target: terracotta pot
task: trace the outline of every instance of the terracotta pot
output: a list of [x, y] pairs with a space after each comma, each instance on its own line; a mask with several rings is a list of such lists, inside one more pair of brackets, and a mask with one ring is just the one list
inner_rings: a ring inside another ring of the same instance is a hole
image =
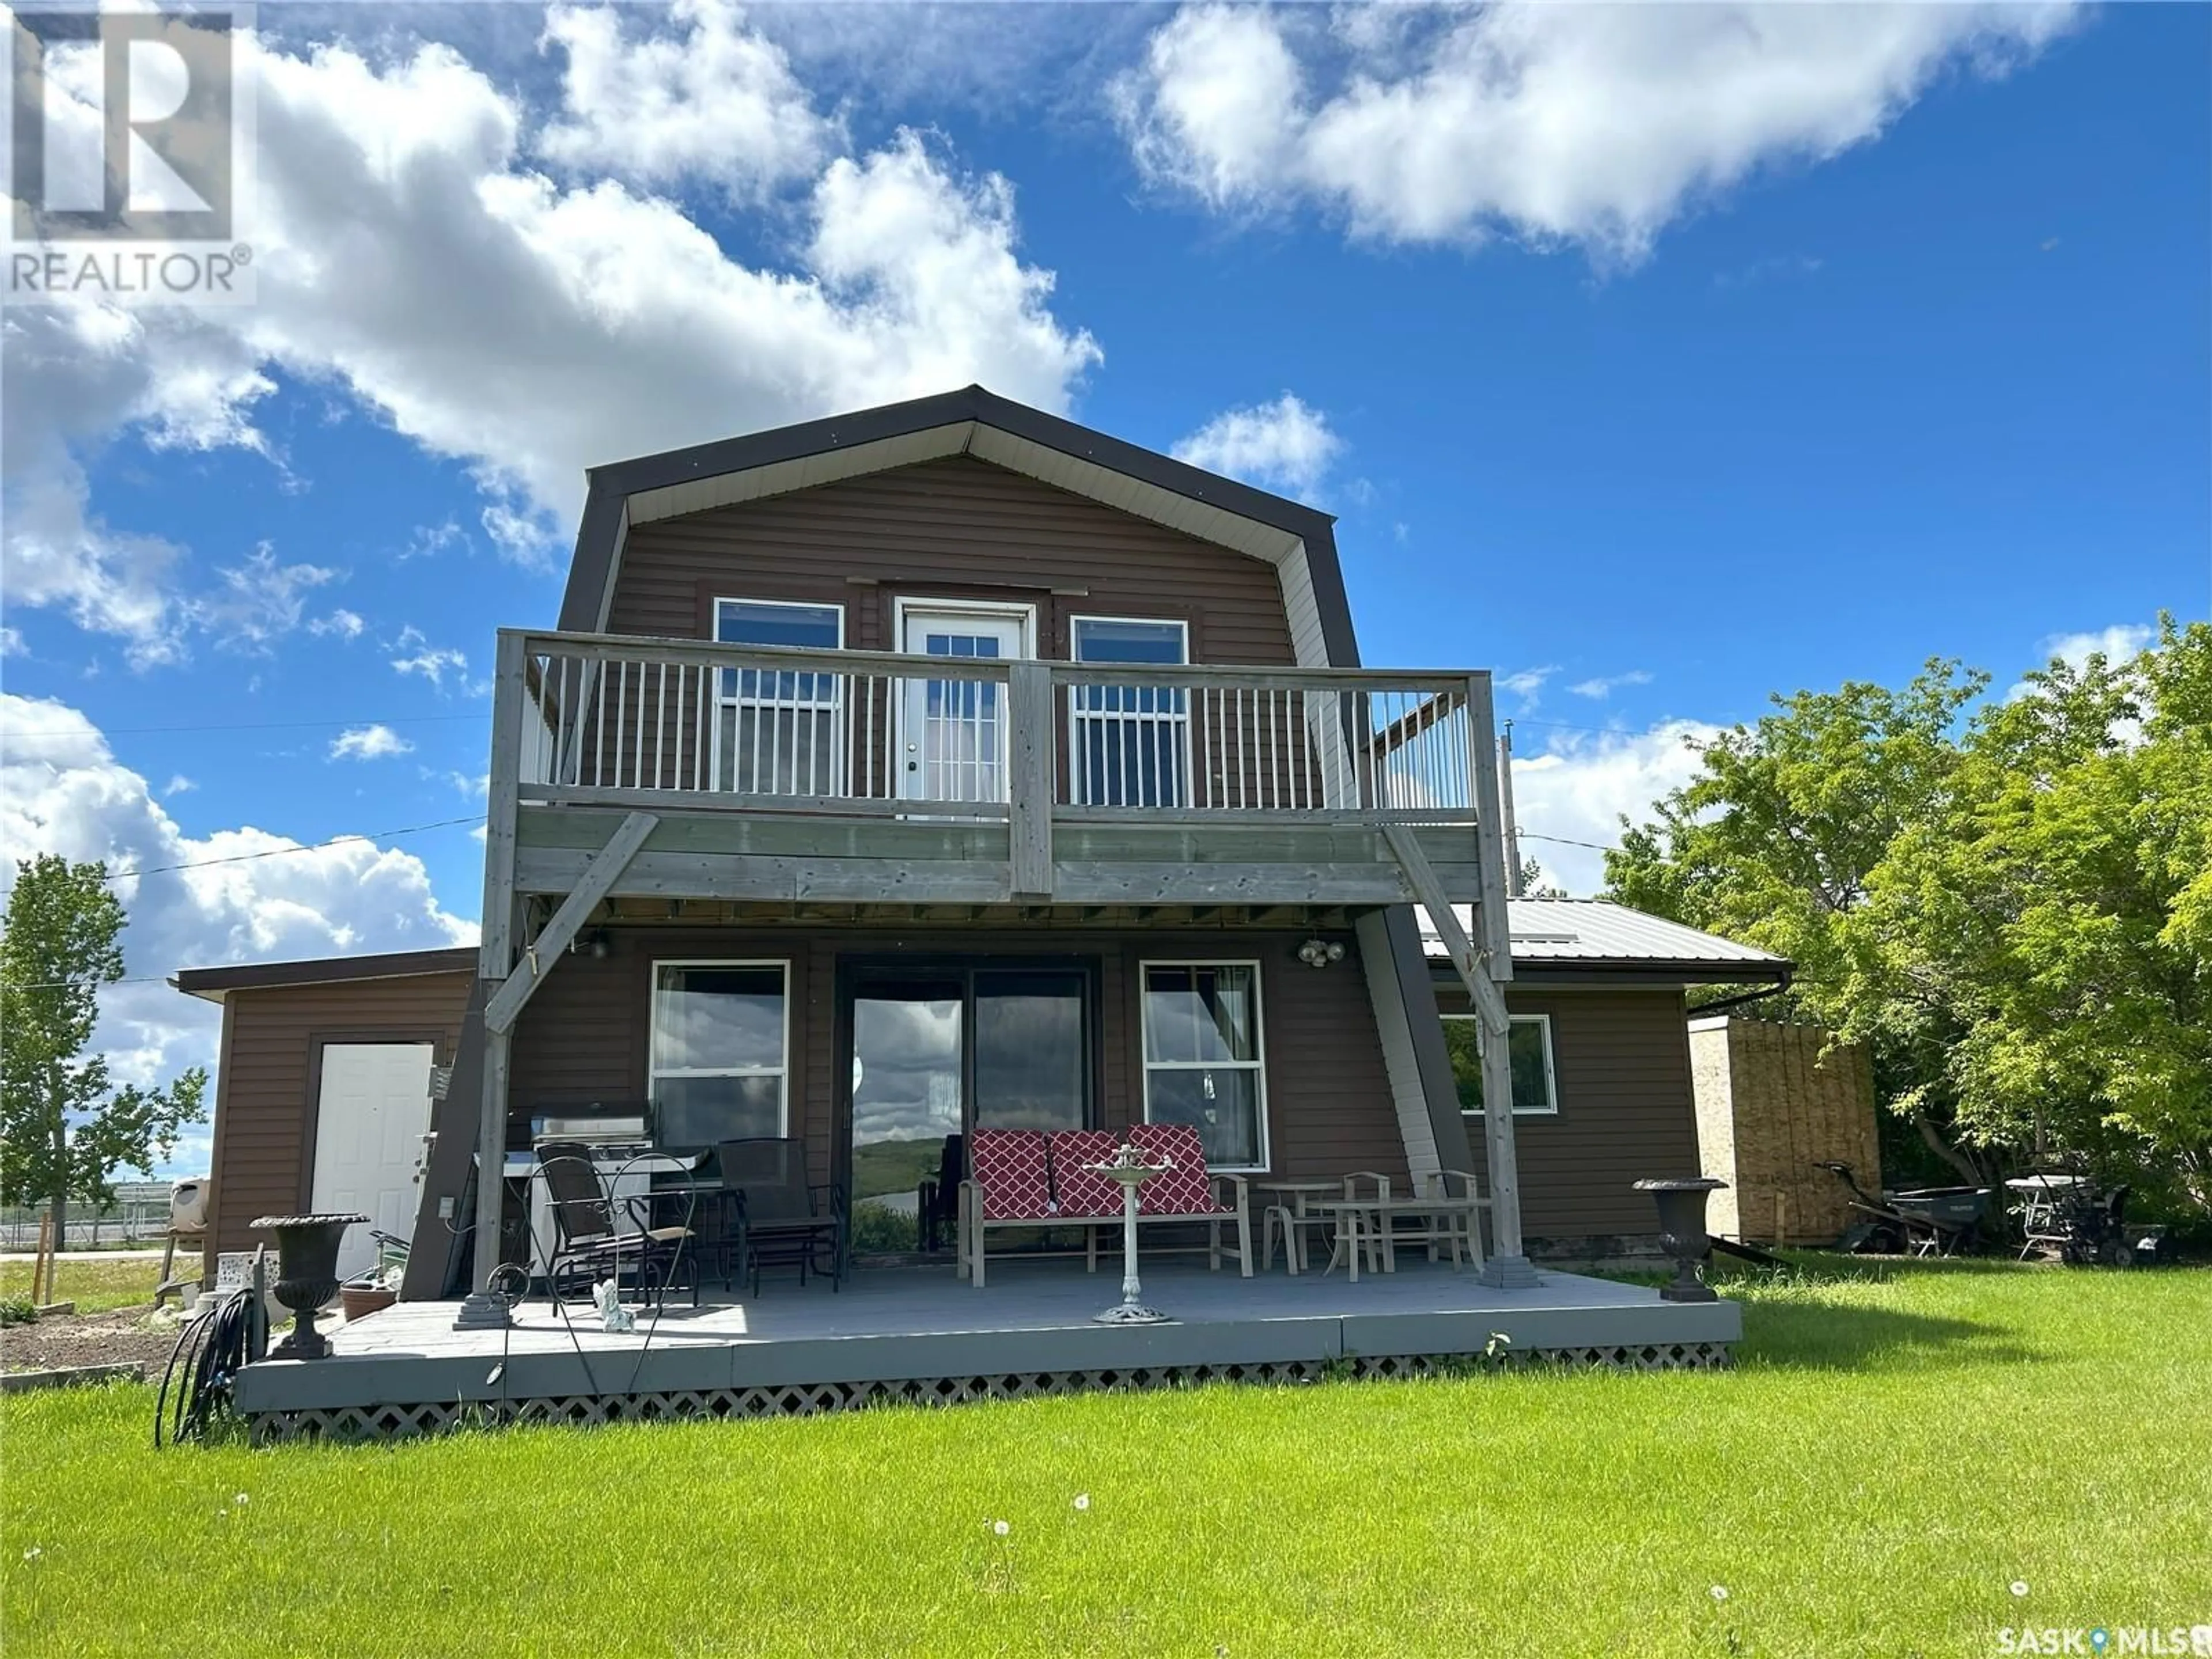
[[376, 1285], [348, 1284], [340, 1288], [340, 1299], [345, 1321], [349, 1323], [393, 1305], [398, 1298], [396, 1291]]

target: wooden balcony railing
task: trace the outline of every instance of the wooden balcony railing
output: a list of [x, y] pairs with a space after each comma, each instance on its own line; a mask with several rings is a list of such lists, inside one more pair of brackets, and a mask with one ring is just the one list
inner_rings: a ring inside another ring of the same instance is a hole
[[1488, 753], [1487, 677], [1468, 673], [1084, 664], [758, 647], [682, 640], [511, 631], [502, 634], [493, 784], [497, 799], [507, 765], [518, 804], [599, 805], [997, 823], [1042, 817], [1067, 823], [1177, 821], [1472, 824], [1476, 807], [1475, 763]]

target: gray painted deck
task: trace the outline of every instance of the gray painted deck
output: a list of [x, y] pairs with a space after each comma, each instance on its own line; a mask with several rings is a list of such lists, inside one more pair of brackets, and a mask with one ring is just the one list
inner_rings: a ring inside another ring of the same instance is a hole
[[244, 1413], [405, 1404], [775, 1387], [1009, 1374], [1237, 1365], [1480, 1352], [1496, 1333], [1522, 1351], [1732, 1343], [1741, 1335], [1738, 1305], [1665, 1304], [1650, 1290], [1564, 1273], [1541, 1272], [1535, 1289], [1501, 1292], [1480, 1285], [1472, 1272], [1403, 1260], [1397, 1273], [1362, 1276], [1213, 1273], [1197, 1265], [1146, 1265], [1146, 1299], [1176, 1322], [1151, 1328], [1099, 1327], [1090, 1316], [1118, 1299], [1118, 1273], [1085, 1273], [1079, 1263], [994, 1261], [988, 1288], [977, 1291], [945, 1267], [863, 1268], [837, 1293], [826, 1283], [766, 1282], [758, 1297], [670, 1308], [656, 1326], [617, 1336], [600, 1331], [596, 1314], [574, 1308], [566, 1321], [541, 1299], [523, 1304], [511, 1332], [455, 1332], [451, 1303], [404, 1303], [331, 1333], [334, 1355], [320, 1362], [263, 1361], [240, 1374], [236, 1404]]

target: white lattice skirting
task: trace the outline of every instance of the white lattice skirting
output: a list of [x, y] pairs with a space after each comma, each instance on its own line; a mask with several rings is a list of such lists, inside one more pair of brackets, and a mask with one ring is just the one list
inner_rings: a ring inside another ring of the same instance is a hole
[[1273, 1385], [1306, 1384], [1334, 1378], [1383, 1379], [1457, 1374], [1504, 1366], [1546, 1364], [1637, 1370], [1718, 1370], [1731, 1364], [1727, 1343], [1704, 1342], [1667, 1345], [1583, 1346], [1518, 1352], [1492, 1359], [1465, 1354], [1359, 1357], [1351, 1359], [996, 1374], [909, 1380], [766, 1386], [599, 1395], [573, 1395], [468, 1402], [434, 1402], [272, 1411], [252, 1415], [247, 1421], [256, 1444], [325, 1437], [351, 1441], [394, 1438], [517, 1423], [546, 1423], [590, 1425], [612, 1422], [759, 1419], [899, 1405], [933, 1406], [1023, 1399], [1110, 1389], [1142, 1390], [1228, 1382]]

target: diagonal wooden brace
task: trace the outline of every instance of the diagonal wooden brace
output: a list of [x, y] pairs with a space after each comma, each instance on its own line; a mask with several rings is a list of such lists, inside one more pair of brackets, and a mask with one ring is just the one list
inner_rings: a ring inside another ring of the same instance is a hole
[[509, 975], [487, 1003], [484, 1018], [487, 1030], [496, 1034], [510, 1031], [522, 1010], [599, 902], [613, 887], [659, 821], [653, 814], [635, 812], [629, 814], [599, 852], [595, 854], [537, 939], [526, 948], [522, 963]]
[[[1496, 963], [1490, 951], [1478, 951], [1449, 902], [1447, 892], [1408, 825], [1385, 824], [1383, 834], [1423, 908], [1427, 911], [1468, 991], [1486, 1036], [1480, 1048], [1483, 1107], [1495, 1253], [1484, 1267], [1485, 1282], [1504, 1288], [1528, 1288], [1538, 1282], [1523, 1254], [1511, 1096], [1509, 1012], [1496, 979]], [[1498, 930], [1486, 927], [1486, 936]]]

